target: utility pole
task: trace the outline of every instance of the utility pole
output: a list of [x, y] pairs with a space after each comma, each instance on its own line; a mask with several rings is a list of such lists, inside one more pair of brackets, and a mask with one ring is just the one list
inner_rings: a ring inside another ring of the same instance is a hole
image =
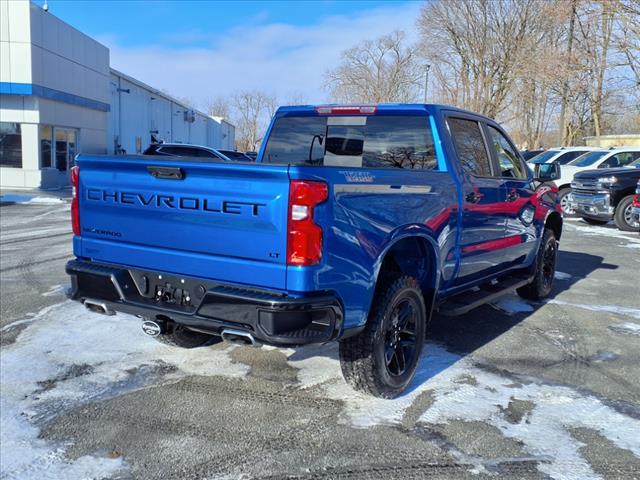
[[[558, 139], [558, 146], [564, 146], [566, 131], [566, 112], [569, 101], [568, 97], [569, 85], [568, 79], [565, 79], [562, 90], [562, 102], [561, 106]], [[569, 61], [572, 62], [572, 49], [574, 33], [574, 27], [577, 10], [577, 0], [572, 0], [571, 7], [571, 15], [568, 34], [567, 55]]]
[[424, 103], [427, 103], [428, 88], [429, 72], [431, 66], [430, 64], [426, 64], [425, 69], [425, 77], [424, 96]]

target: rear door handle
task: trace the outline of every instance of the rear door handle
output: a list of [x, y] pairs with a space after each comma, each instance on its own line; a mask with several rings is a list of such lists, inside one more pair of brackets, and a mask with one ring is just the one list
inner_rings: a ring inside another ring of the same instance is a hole
[[182, 169], [178, 167], [147, 166], [147, 170], [149, 174], [156, 178], [160, 179], [177, 180], [182, 180], [186, 177]]
[[506, 199], [507, 202], [513, 202], [517, 201], [520, 197], [521, 196], [517, 193], [518, 192], [514, 190], [512, 191], [511, 191], [507, 194]]
[[465, 201], [469, 203], [478, 203], [480, 202], [483, 195], [478, 193], [474, 191], [472, 191], [465, 196]]

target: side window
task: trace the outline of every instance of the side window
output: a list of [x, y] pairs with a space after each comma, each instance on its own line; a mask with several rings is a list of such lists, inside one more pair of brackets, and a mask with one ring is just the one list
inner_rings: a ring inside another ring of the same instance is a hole
[[505, 177], [521, 179], [526, 179], [527, 175], [522, 163], [518, 155], [515, 150], [503, 134], [498, 130], [491, 126], [489, 126], [489, 130], [491, 138], [491, 144], [495, 151], [496, 152], [500, 170], [500, 176]]
[[610, 160], [614, 162], [618, 164], [614, 166], [621, 166], [619, 167], [625, 166], [631, 163], [640, 157], [640, 152], [622, 152], [612, 156]]
[[206, 158], [210, 158], [219, 159], [221, 158], [214, 153], [204, 149], [197, 149], [195, 155], [199, 157]]
[[181, 155], [180, 149], [175, 147], [170, 147], [166, 146], [168, 147], [162, 147], [157, 149], [157, 153], [164, 155], [172, 156]]
[[556, 161], [560, 164], [563, 165], [567, 164], [588, 151], [584, 151], [580, 150], [578, 151], [571, 151], [567, 152], [559, 157]]
[[619, 166], [619, 160], [615, 155], [608, 158], [603, 162], [600, 164], [598, 168], [614, 168]]
[[464, 171], [469, 174], [480, 176], [492, 176], [489, 158], [478, 122], [470, 120], [458, 118], [448, 118], [447, 122], [451, 132], [457, 153], [458, 158]]

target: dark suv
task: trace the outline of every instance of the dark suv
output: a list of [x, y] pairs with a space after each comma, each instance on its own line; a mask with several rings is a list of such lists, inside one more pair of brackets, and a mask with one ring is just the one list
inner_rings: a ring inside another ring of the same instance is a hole
[[231, 161], [231, 159], [221, 153], [217, 150], [212, 148], [197, 145], [174, 143], [162, 143], [158, 144], [151, 144], [143, 153], [143, 155], [170, 156], [185, 157], [195, 157], [216, 159], [226, 161]]
[[633, 203], [636, 186], [640, 178], [640, 158], [626, 167], [613, 169], [587, 170], [576, 174], [571, 185], [572, 192], [569, 202], [572, 209], [588, 223], [597, 225], [604, 224], [613, 219], [620, 230], [627, 231], [640, 231], [640, 223], [633, 213]]

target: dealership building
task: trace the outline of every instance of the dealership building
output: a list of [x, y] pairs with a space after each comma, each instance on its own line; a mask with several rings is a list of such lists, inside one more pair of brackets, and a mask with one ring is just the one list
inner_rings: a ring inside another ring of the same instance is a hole
[[69, 185], [69, 172], [77, 153], [111, 154], [140, 153], [152, 143], [161, 141], [199, 144], [222, 149], [235, 149], [235, 127], [220, 117], [211, 117], [156, 89], [110, 67], [108, 48], [62, 21], [29, 0], [0, 0], [0, 186], [4, 188], [60, 188]]

